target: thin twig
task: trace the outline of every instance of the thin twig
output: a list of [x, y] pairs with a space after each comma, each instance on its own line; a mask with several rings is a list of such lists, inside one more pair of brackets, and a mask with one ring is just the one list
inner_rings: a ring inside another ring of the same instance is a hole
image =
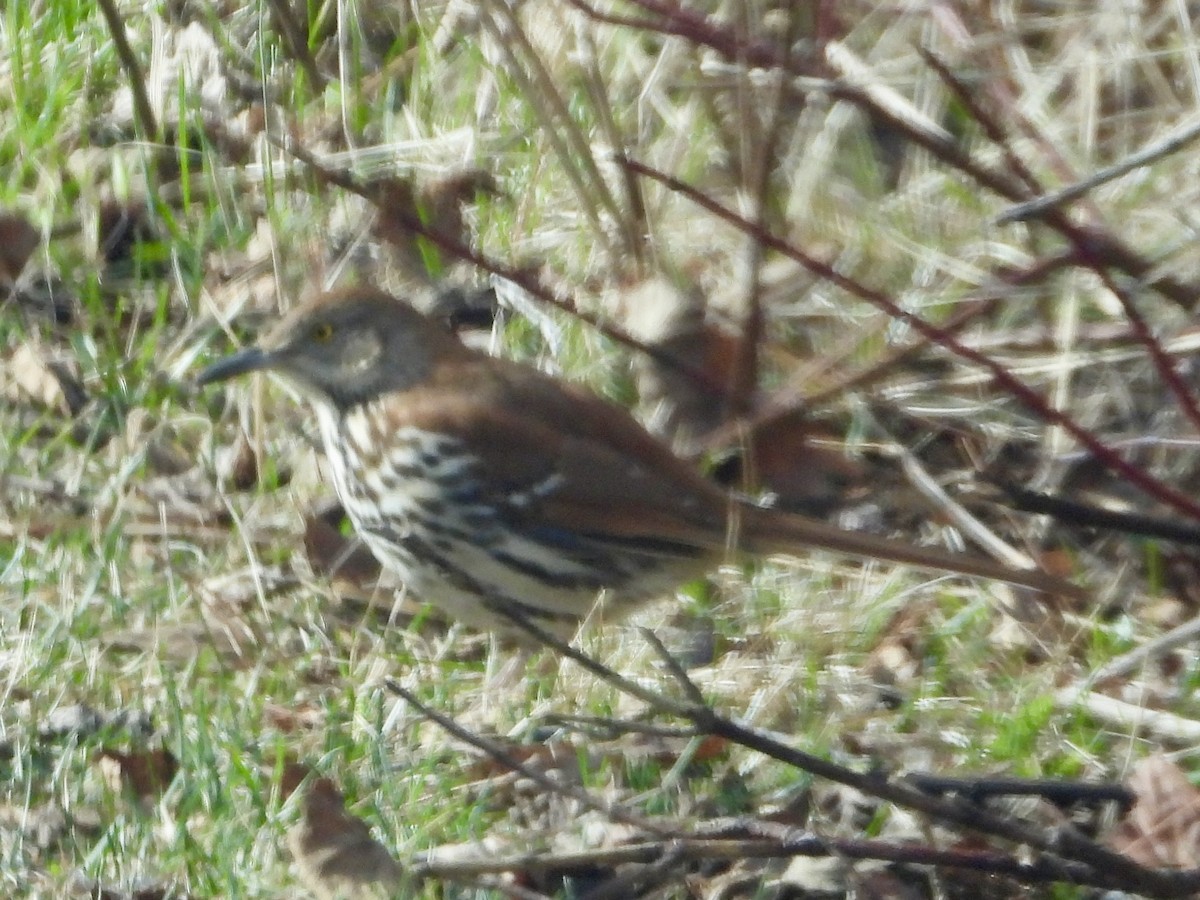
[[[1168, 872], [1151, 870], [1086, 838], [1068, 825], [1048, 831], [1021, 821], [993, 813], [968, 802], [931, 796], [906, 784], [871, 773], [860, 773], [786, 744], [766, 732], [721, 715], [708, 704], [682, 703], [635, 684], [521, 616], [509, 615], [513, 623], [612, 685], [633, 687], [632, 695], [650, 704], [658, 712], [672, 714], [692, 722], [700, 732], [725, 739], [822, 778], [860, 790], [869, 795], [974, 831], [1023, 844], [1049, 855], [1047, 866], [1069, 866], [1068, 859], [1086, 864], [1127, 889], [1148, 891], [1165, 896], [1179, 896], [1200, 889], [1200, 871]], [[1059, 877], [1069, 878], [1064, 867]]]
[[[868, 86], [831, 80], [819, 87], [813, 84], [812, 70], [781, 52], [777, 44], [762, 40], [741, 40], [719, 18], [686, 8], [670, 0], [629, 0], [635, 6], [655, 17], [647, 20], [625, 20], [599, 12], [582, 0], [570, 0], [573, 6], [598, 21], [608, 21], [680, 37], [713, 50], [734, 64], [784, 69], [797, 78], [797, 95], [821, 88], [834, 98], [853, 104], [931, 153], [935, 158], [960, 171], [993, 192], [1015, 203], [1033, 199], [1027, 183], [977, 162], [945, 131], [917, 126], [909, 118], [878, 102]], [[1124, 243], [1116, 234], [1075, 224], [1063, 210], [1051, 206], [1042, 217], [1045, 224], [1071, 240], [1075, 246], [1087, 246], [1095, 257], [1137, 279], [1150, 276], [1156, 265]], [[1148, 285], [1185, 309], [1192, 309], [1200, 299], [1200, 286], [1159, 273]], [[826, 53], [835, 46], [832, 41]]]
[[327, 80], [320, 70], [308, 44], [306, 27], [297, 21], [294, 12], [285, 0], [267, 0], [280, 35], [289, 53], [305, 72], [314, 93], [319, 95], [324, 88]]
[[997, 796], [1037, 796], [1058, 804], [1114, 802], [1123, 807], [1130, 807], [1135, 799], [1133, 791], [1121, 784], [1100, 784], [1049, 779], [1014, 778], [993, 776], [964, 778], [923, 773], [907, 773], [903, 779], [924, 791], [937, 794], [956, 793], [975, 801]]
[[980, 125], [988, 139], [1000, 149], [1009, 172], [1014, 173], [1026, 190], [1039, 195], [1044, 189], [1041, 183], [1013, 147], [1009, 136], [994, 116], [988, 114], [979, 100], [978, 93], [957, 76], [948, 64], [944, 62], [938, 54], [926, 47], [919, 47], [917, 52], [950, 90], [956, 100], [962, 104], [970, 119]]
[[654, 632], [648, 628], [642, 627], [639, 632], [643, 638], [647, 641], [679, 685], [688, 699], [697, 706], [706, 706], [706, 701], [699, 688]]
[[[609, 95], [609, 88], [601, 69], [589, 23], [577, 16], [575, 31], [577, 50], [586, 88], [591, 99], [600, 126], [609, 144], [618, 154], [624, 153], [628, 143], [617, 122]], [[616, 222], [625, 233], [625, 246], [640, 270], [645, 268], [649, 224], [641, 189], [641, 182], [623, 167], [617, 167], [627, 215], [621, 215]]]
[[1008, 503], [1013, 509], [1034, 514], [1050, 516], [1061, 524], [1082, 528], [1101, 529], [1149, 537], [1200, 547], [1200, 526], [1173, 518], [1118, 511], [1052, 494], [1030, 490], [1021, 485], [1003, 481], [994, 481], [995, 485], [1005, 494]]
[[[1006, 855], [982, 852], [942, 851], [908, 845], [896, 845], [878, 841], [858, 841], [829, 838], [792, 829], [781, 835], [772, 835], [767, 828], [742, 826], [736, 830], [754, 832], [755, 838], [720, 837], [727, 827], [712, 828], [713, 836], [706, 835], [710, 823], [700, 822], [694, 827], [700, 836], [672, 839], [668, 842], [650, 841], [564, 853], [533, 853], [470, 859], [438, 860], [436, 847], [409, 863], [407, 868], [414, 876], [462, 880], [499, 872], [521, 872], [555, 874], [602, 867], [652, 863], [663, 858], [668, 847], [675, 847], [678, 860], [688, 861], [829, 856], [832, 852], [848, 858], [875, 859], [931, 865], [946, 865], [1024, 877], [1036, 872], [1047, 878], [1052, 874], [1044, 865], [1021, 863]], [[1080, 884], [1091, 874], [1079, 868]]]
[[605, 716], [598, 716], [579, 714], [550, 713], [538, 717], [537, 721], [542, 724], [576, 731], [601, 740], [611, 740], [629, 734], [644, 735], [649, 737], [686, 739], [696, 737], [696, 730], [690, 727], [665, 726], [643, 721], [635, 721]]
[[[745, 95], [736, 106], [742, 120], [743, 146], [746, 150], [741, 154], [743, 187], [751, 202], [750, 218], [758, 223], [762, 232], [768, 229], [769, 194], [774, 163], [785, 120], [783, 109], [788, 93], [785, 89], [786, 74], [780, 70], [761, 93], [753, 83], [748, 69], [742, 68], [735, 84]], [[765, 319], [762, 303], [762, 284], [763, 246], [754, 233], [745, 233], [743, 237], [745, 241], [745, 312], [740, 324], [740, 339], [736, 345], [726, 397], [726, 416], [740, 418], [750, 411], [759, 380], [759, 370]], [[787, 18], [787, 31], [778, 38], [783, 54], [791, 46], [802, 13], [794, 6]], [[746, 20], [747, 6], [740, 3], [737, 8], [744, 12], [735, 31], [747, 33], [751, 24]], [[758, 134], [760, 106], [767, 106], [765, 133]]]
[[483, 889], [496, 892], [513, 900], [554, 900], [551, 897], [540, 892], [529, 889], [506, 880], [487, 878], [480, 878], [477, 885]]
[[[852, 391], [859, 391], [883, 379], [906, 360], [928, 349], [932, 342], [928, 337], [918, 334], [906, 344], [884, 355], [882, 359], [844, 377], [836, 383], [810, 393], [806, 389], [811, 379], [804, 377], [803, 371], [789, 377], [789, 383], [776, 391], [751, 415], [742, 421], [722, 426], [703, 436], [699, 449], [709, 450], [724, 447], [736, 440], [740, 433], [757, 429], [791, 416], [799, 411], [817, 408]], [[980, 295], [965, 298], [954, 313], [939, 326], [948, 333], [957, 334], [977, 319], [991, 311], [999, 299], [998, 288], [980, 288]], [[1073, 260], [1073, 254], [1061, 253], [1040, 261], [1004, 279], [1006, 289], [1041, 281], [1046, 275], [1063, 267]]]
[[506, 618], [540, 644], [548, 647], [619, 690], [648, 704], [654, 710], [689, 719], [688, 711], [690, 707], [622, 676], [609, 667], [539, 626], [528, 618], [511, 609], [495, 607], [494, 611]]
[[512, 8], [501, 0], [488, 0], [477, 5], [480, 23], [492, 37], [496, 46], [508, 61], [507, 71], [518, 84], [532, 111], [539, 117], [543, 132], [552, 146], [564, 172], [575, 186], [582, 210], [588, 217], [599, 240], [610, 244], [610, 238], [599, 214], [602, 207], [618, 226], [623, 239], [621, 248], [611, 246], [607, 248], [614, 261], [633, 250], [627, 245], [633, 236], [595, 160], [594, 151], [571, 115], [566, 103]]
[[1035, 199], [1015, 205], [995, 219], [997, 226], [1044, 217], [1049, 210], [1065, 206], [1084, 196], [1097, 187], [1119, 178], [1143, 166], [1148, 165], [1182, 150], [1200, 137], [1200, 120], [1179, 130], [1160, 141], [1130, 155], [1120, 162], [1101, 169], [1076, 183], [1045, 194]]
[[[630, 681], [602, 663], [549, 633], [524, 617], [508, 611], [502, 611], [515, 625], [608, 683], [647, 703], [658, 712], [674, 715], [692, 722], [700, 732], [720, 736], [820, 777], [858, 789], [865, 793], [994, 835], [1029, 844], [1047, 852], [1055, 852], [1056, 841], [1046, 838], [1040, 832], [1001, 817], [988, 816], [973, 807], [968, 812], [952, 802], [944, 802], [902, 785], [886, 781], [873, 774], [862, 774], [780, 742], [765, 733], [723, 717], [705, 703], [682, 703]], [[691, 683], [684, 672], [683, 682]]]
[[[812, 773], [859, 789], [868, 794], [966, 828], [1021, 843], [1050, 855], [1045, 862], [1051, 866], [1065, 865], [1062, 857], [1086, 864], [1099, 873], [1104, 873], [1128, 890], [1148, 892], [1165, 897], [1187, 896], [1200, 889], [1200, 870], [1176, 871], [1151, 870], [1085, 837], [1070, 826], [1063, 826], [1048, 832], [1016, 820], [994, 814], [974, 804], [931, 797], [902, 783], [871, 775], [861, 775], [782, 743], [763, 732], [719, 715], [710, 709], [693, 711], [695, 724], [704, 730]], [[1064, 870], [1061, 877], [1069, 878]]]
[[1134, 303], [1132, 295], [1117, 283], [1111, 271], [1104, 265], [1091, 265], [1092, 269], [1098, 274], [1107, 288], [1118, 300], [1135, 336], [1145, 348], [1159, 375], [1169, 391], [1174, 397], [1180, 409], [1196, 431], [1200, 433], [1200, 409], [1190, 386], [1179, 373], [1160, 340], [1154, 335], [1145, 319]]
[[[714, 835], [677, 838], [668, 842], [648, 841], [567, 853], [535, 853], [498, 856], [489, 853], [486, 858], [438, 860], [436, 848], [410, 862], [406, 868], [415, 877], [463, 881], [501, 872], [523, 872], [547, 875], [564, 874], [581, 870], [643, 864], [652, 865], [670, 855], [677, 863], [709, 861], [836, 856], [847, 859], [878, 860], [904, 864], [956, 868], [1007, 876], [1027, 882], [1061, 881], [1063, 870], [1042, 860], [1022, 861], [1006, 854], [987, 851], [942, 849], [879, 841], [831, 838], [793, 829], [770, 828], [770, 823], [759, 822], [733, 829], [753, 833], [755, 837], [719, 837], [725, 826], [712, 829]], [[1080, 864], [1066, 864], [1070, 883], [1102, 887], [1112, 884], [1111, 879]], [[709, 823], [701, 822], [694, 827], [701, 836], [710, 830]]]
[[626, 900], [626, 898], [646, 896], [648, 890], [672, 877], [682, 862], [686, 861], [686, 852], [681, 842], [673, 841], [664, 845], [658, 858], [651, 861], [646, 864], [618, 872], [605, 883], [583, 895], [580, 900]]
[[[1162, 482], [1113, 452], [1094, 434], [1080, 425], [1066, 413], [1052, 405], [1036, 391], [1017, 378], [1007, 369], [986, 355], [969, 347], [944, 329], [901, 307], [881, 292], [867, 287], [845, 276], [832, 266], [819, 260], [785, 240], [763, 232], [760, 237], [765, 245], [793, 259], [810, 271], [852, 294], [882, 309], [947, 350], [985, 369], [996, 383], [1047, 423], [1060, 426], [1088, 449], [1107, 468], [1122, 476], [1151, 496], [1194, 519], [1200, 520], [1200, 505], [1189, 496]], [[634, 171], [659, 182], [690, 199], [719, 218], [742, 230], [755, 231], [755, 225], [702, 192], [669, 175], [635, 160], [624, 160]]]
[[[1069, 241], [1082, 262], [1090, 261], [1089, 268], [1096, 270], [1115, 268], [1139, 280], [1147, 279], [1156, 268], [1156, 264], [1127, 246], [1110, 230], [1095, 223], [1081, 226], [1065, 210], [1053, 205], [1043, 211], [1043, 221]], [[975, 99], [975, 93], [932, 51], [926, 50], [922, 54], [974, 119], [1000, 147], [1011, 170], [1017, 173], [1023, 187], [1016, 193], [997, 192], [1009, 199], [1023, 202], [1029, 199], [1026, 193], [1042, 194], [1044, 189], [1011, 146], [999, 124]], [[1197, 285], [1181, 282], [1163, 274], [1150, 280], [1148, 285], [1186, 309], [1193, 309], [1200, 296]], [[1017, 108], [1013, 114], [1032, 131], [1033, 127]], [[1043, 141], [1043, 145], [1053, 151], [1053, 142]], [[966, 155], [956, 150], [956, 155]]]
[[[1193, 745], [1200, 741], [1200, 722], [1161, 710], [1156, 710], [1087, 690], [1090, 679], [1075, 686], [1061, 689], [1054, 694], [1055, 706], [1065, 711], [1074, 711], [1081, 708], [1089, 715], [1113, 727], [1130, 734], [1147, 732], [1158, 739], [1181, 745]], [[1200, 890], [1200, 879], [1196, 886]]]
[[[1135, 335], [1147, 350], [1161, 377], [1196, 430], [1200, 432], [1200, 410], [1189, 388], [1175, 370], [1161, 344], [1153, 335], [1129, 293], [1117, 285], [1109, 267], [1109, 262], [1104, 254], [1094, 252], [1090, 236], [1084, 241], [1076, 231], [1070, 231], [1065, 234], [1075, 247], [1077, 260], [1097, 273], [1120, 303]], [[961, 81], [932, 51], [922, 48], [921, 55], [951, 89], [976, 122], [982, 126], [990, 139], [1000, 147], [1009, 166], [1031, 190], [1041, 194], [1044, 189], [1013, 148], [1000, 123], [979, 104], [976, 93]]]
[[954, 500], [926, 469], [914, 453], [900, 442], [879, 422], [872, 420], [872, 425], [891, 443], [890, 453], [899, 459], [901, 469], [911, 485], [944, 517], [970, 541], [998, 560], [1016, 568], [1035, 568], [1036, 564], [1028, 555], [1003, 540], [961, 504]]
[[123, 22], [113, 0], [100, 0], [99, 4], [111, 34], [116, 51], [126, 75], [132, 94], [135, 120], [143, 135], [148, 140], [158, 140], [162, 135], [147, 93], [144, 75], [133, 51], [128, 41]]
[[1191, 643], [1200, 637], [1200, 617], [1196, 617], [1172, 629], [1156, 638], [1141, 644], [1132, 650], [1111, 660], [1088, 677], [1085, 684], [1090, 686], [1128, 675], [1148, 662], [1177, 648]]
[[[970, 830], [1023, 844], [1048, 855], [1042, 862], [1053, 873], [1050, 877], [1071, 881], [1077, 880], [1078, 869], [1071, 861], [1088, 865], [1105, 884], [1167, 897], [1182, 896], [1200, 889], [1200, 871], [1170, 872], [1151, 870], [1086, 838], [1069, 826], [1047, 830], [991, 812], [967, 801], [931, 796], [909, 785], [870, 773], [859, 773], [780, 741], [766, 732], [725, 717], [706, 704], [681, 703], [636, 684], [520, 616], [511, 615], [514, 624], [608, 682], [650, 704], [658, 712], [679, 716], [693, 723], [699, 732], [722, 738], [812, 774], [857, 789], [869, 795]], [[389, 679], [387, 686], [453, 735], [480, 748], [501, 762], [549, 789], [565, 794], [606, 813], [611, 806], [595, 800], [584, 791], [560, 784], [512, 758], [510, 754], [421, 703], [411, 692]], [[665, 830], [613, 804], [616, 815], [656, 834]], [[690, 682], [684, 672], [683, 682]]]
[[[414, 212], [390, 206], [386, 214], [413, 233], [420, 236], [455, 257], [466, 261], [493, 275], [511, 282], [539, 301], [570, 315], [609, 339], [652, 358], [657, 362], [690, 379], [710, 393], [717, 394], [725, 388], [712, 373], [680, 357], [639, 340], [620, 328], [584, 310], [549, 286], [534, 269], [513, 267], [485, 255], [442, 231], [427, 227]], [[272, 139], [275, 144], [306, 165], [319, 180], [351, 192], [376, 205], [381, 201], [371, 185], [362, 183], [348, 173], [325, 165], [307, 150], [289, 139]]]
[[652, 834], [673, 835], [675, 829], [665, 830], [656, 823], [632, 812], [620, 805], [599, 800], [581, 788], [552, 779], [544, 773], [524, 764], [499, 744], [464, 727], [454, 720], [420, 701], [414, 694], [394, 679], [389, 678], [383, 681], [388, 690], [402, 698], [422, 715], [456, 738], [480, 750], [509, 770], [533, 782], [546, 790], [575, 800], [615, 821], [631, 825]]

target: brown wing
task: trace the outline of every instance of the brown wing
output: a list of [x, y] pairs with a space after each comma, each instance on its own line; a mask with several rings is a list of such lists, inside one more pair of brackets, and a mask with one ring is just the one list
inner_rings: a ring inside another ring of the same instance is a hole
[[[811, 548], [996, 579], [1061, 595], [1078, 594], [1078, 588], [1038, 571], [1020, 571], [993, 561], [850, 532], [821, 521], [739, 504], [643, 429], [626, 411], [579, 388], [518, 365], [487, 359], [472, 367], [459, 358], [444, 385], [437, 375], [406, 395], [406, 403], [396, 405], [396, 425], [413, 424], [457, 436], [479, 453], [481, 480], [490, 486], [492, 503], [531, 529], [559, 529], [597, 541], [636, 547], [642, 552], [676, 556], [718, 556], [733, 543], [750, 552], [801, 555]], [[730, 530], [734, 520], [741, 531], [735, 539]], [[463, 391], [463, 379], [469, 379], [471, 390]]]
[[[724, 548], [729, 498], [641, 428], [627, 412], [591, 394], [519, 366], [490, 364], [473, 371], [458, 361], [454, 386], [443, 387], [436, 377], [406, 394], [405, 402], [392, 405], [393, 427], [413, 425], [458, 437], [480, 455], [480, 479], [491, 488], [492, 498], [515, 518], [586, 534], [595, 539], [637, 543], [647, 550], [658, 544], [664, 552], [711, 553]], [[470, 377], [472, 389], [464, 392], [461, 379]]]

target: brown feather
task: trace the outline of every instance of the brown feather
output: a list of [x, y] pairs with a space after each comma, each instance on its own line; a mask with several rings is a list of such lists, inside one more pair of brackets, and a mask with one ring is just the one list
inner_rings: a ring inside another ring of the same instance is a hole
[[819, 520], [754, 506], [734, 499], [644, 430], [625, 410], [573, 385], [520, 365], [473, 352], [437, 364], [428, 380], [392, 404], [395, 427], [411, 425], [457, 435], [477, 451], [487, 480], [518, 493], [557, 475], [562, 482], [527, 513], [550, 525], [617, 540], [663, 541], [709, 554], [715, 561], [731, 548], [753, 555], [803, 555], [814, 549], [997, 580], [1062, 596], [1085, 597], [1083, 589], [1038, 570], [1020, 570], [989, 559], [946, 552], [846, 530]]

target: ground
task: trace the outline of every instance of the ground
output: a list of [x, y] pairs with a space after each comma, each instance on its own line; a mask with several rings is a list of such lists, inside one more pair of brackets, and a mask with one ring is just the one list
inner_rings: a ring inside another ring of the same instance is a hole
[[[863, 4], [488, 2], [287, 4], [31, 0], [0, 11], [0, 770], [0, 883], [6, 896], [505, 896], [528, 897], [1091, 896], [1103, 887], [1167, 897], [1172, 886], [1138, 867], [1196, 865], [1197, 658], [1188, 628], [1197, 612], [1194, 310], [1200, 295], [1193, 115], [1200, 92], [1196, 27], [1187, 4]], [[194, 376], [316, 288], [358, 281], [377, 283], [448, 319], [468, 341], [582, 383], [619, 403], [730, 488], [871, 532], [1043, 568], [1087, 589], [1084, 601], [824, 555], [730, 563], [625, 622], [587, 630], [577, 645], [633, 684], [622, 686], [549, 650], [529, 654], [443, 620], [375, 570], [335, 510], [312, 412], [283, 386], [263, 377], [200, 391]], [[883, 777], [913, 773], [1084, 783], [1138, 803], [1029, 799], [927, 803]], [[1017, 207], [1125, 163], [1126, 167], [1039, 211]], [[1122, 858], [1050, 841], [1070, 821]]]

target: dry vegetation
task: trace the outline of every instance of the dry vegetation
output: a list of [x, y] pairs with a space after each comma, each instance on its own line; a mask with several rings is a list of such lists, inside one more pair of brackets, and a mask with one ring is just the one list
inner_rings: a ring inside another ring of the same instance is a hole
[[[1195, 310], [1200, 299], [1197, 11], [1185, 2], [890, 4], [544, 0], [431, 3], [28, 0], [0, 5], [0, 763], [0, 892], [7, 896], [824, 897], [1188, 896], [1200, 891], [1197, 773], [1200, 592]], [[469, 339], [576, 379], [623, 403], [728, 484], [854, 527], [1040, 565], [1089, 588], [1089, 603], [1053, 602], [1007, 588], [824, 557], [728, 567], [626, 625], [581, 635], [588, 657], [519, 656], [397, 595], [349, 539], [329, 496], [311, 418], [281, 387], [265, 380], [199, 393], [193, 374], [315, 286], [375, 281], [447, 316]]]

